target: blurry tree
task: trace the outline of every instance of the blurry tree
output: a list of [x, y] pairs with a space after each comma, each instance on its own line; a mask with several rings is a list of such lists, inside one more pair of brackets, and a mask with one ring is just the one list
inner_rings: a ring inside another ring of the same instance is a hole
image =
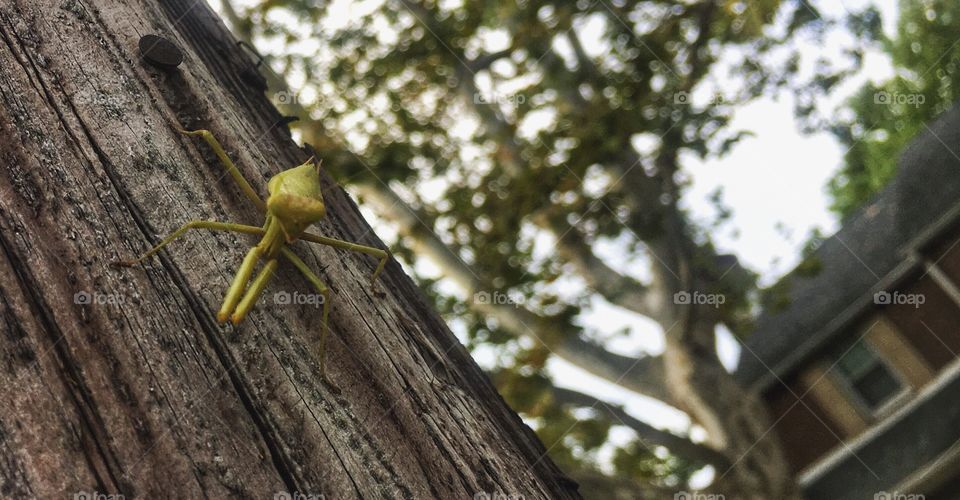
[[[815, 128], [828, 127], [847, 150], [843, 166], [828, 186], [833, 203], [831, 208], [842, 217], [850, 215], [892, 179], [896, 172], [896, 163], [901, 151], [914, 136], [924, 130], [926, 124], [950, 107], [960, 95], [960, 47], [957, 43], [957, 34], [960, 30], [960, 3], [950, 0], [900, 0], [896, 37], [886, 37], [882, 31], [880, 13], [873, 7], [849, 16], [848, 24], [851, 32], [859, 36], [861, 48], [880, 47], [890, 56], [895, 72], [894, 78], [877, 85], [868, 82], [850, 99], [844, 112], [831, 114], [830, 118], [821, 118]], [[831, 89], [843, 81], [849, 70], [836, 70], [825, 65], [816, 79], [811, 95], [818, 95]], [[851, 51], [852, 67], [857, 68], [864, 61], [861, 51]]]
[[[339, 179], [400, 232], [396, 252], [414, 266], [426, 260], [439, 270], [439, 282], [422, 275], [421, 282], [453, 324], [463, 326], [470, 347], [495, 346], [496, 362], [490, 373], [507, 400], [534, 424], [553, 457], [588, 487], [584, 494], [638, 496], [638, 492], [682, 490], [692, 472], [706, 465], [715, 467], [717, 480], [709, 489], [738, 498], [796, 498], [797, 491], [759, 398], [740, 387], [720, 363], [715, 346], [718, 325], [740, 334], [748, 332], [754, 276], [712, 246], [709, 230], [691, 223], [681, 199], [689, 178], [682, 168], [685, 158], [720, 156], [745, 135], [727, 126], [734, 106], [784, 84], [797, 64], [793, 57], [774, 65], [761, 62], [761, 56], [783, 46], [799, 29], [818, 30], [820, 17], [807, 2], [714, 0], [682, 2], [647, 0], [444, 2], [401, 0], [357, 3], [274, 0], [241, 5], [222, 0], [222, 10], [239, 37], [256, 44], [279, 74], [265, 72], [280, 107], [300, 119], [294, 125]], [[683, 411], [707, 432], [703, 442], [651, 426], [596, 397], [558, 387], [544, 369], [551, 355], [638, 394], [654, 398]], [[599, 299], [638, 315], [636, 330], [655, 323], [666, 337], [663, 354], [617, 353], [605, 346], [610, 338], [583, 321], [583, 312]], [[634, 440], [614, 450], [612, 464], [601, 473], [599, 453], [614, 425], [633, 429]], [[720, 88], [713, 74], [726, 69], [733, 84]], [[722, 293], [723, 304], [699, 300]]]

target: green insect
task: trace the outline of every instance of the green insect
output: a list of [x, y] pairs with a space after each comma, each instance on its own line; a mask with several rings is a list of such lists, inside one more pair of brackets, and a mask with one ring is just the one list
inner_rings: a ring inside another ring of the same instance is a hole
[[[391, 256], [388, 251], [313, 234], [306, 232], [307, 228], [324, 217], [326, 211], [322, 196], [319, 173], [320, 165], [311, 158], [303, 164], [276, 174], [268, 182], [268, 199], [263, 201], [236, 167], [212, 133], [207, 130], [186, 131], [177, 127], [178, 132], [192, 136], [198, 136], [208, 143], [228, 172], [239, 185], [244, 194], [261, 210], [265, 212], [265, 221], [262, 227], [214, 221], [194, 220], [184, 225], [137, 259], [114, 263], [119, 266], [130, 267], [144, 261], [190, 229], [205, 229], [236, 232], [262, 236], [260, 242], [247, 253], [228, 290], [216, 319], [222, 324], [230, 321], [235, 325], [241, 323], [255, 304], [277, 267], [280, 256], [287, 259], [311, 282], [323, 298], [322, 315], [322, 329], [319, 348], [321, 373], [327, 382], [324, 358], [326, 338], [328, 331], [329, 289], [317, 275], [287, 247], [298, 239], [371, 255], [380, 259], [372, 279], [374, 283]], [[257, 262], [264, 261], [262, 269], [251, 281]]]

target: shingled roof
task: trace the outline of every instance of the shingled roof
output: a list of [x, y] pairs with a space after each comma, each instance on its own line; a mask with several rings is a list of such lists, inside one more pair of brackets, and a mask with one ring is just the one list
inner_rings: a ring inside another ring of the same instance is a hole
[[960, 203], [960, 104], [942, 115], [914, 139], [899, 160], [897, 177], [868, 203], [846, 221], [838, 232], [824, 241], [813, 255], [819, 265], [819, 272], [811, 276], [797, 269], [786, 276], [782, 285], [788, 299], [787, 306], [762, 312], [753, 334], [747, 338], [735, 375], [744, 386], [764, 385], [772, 380], [771, 369], [779, 378], [787, 374], [808, 356], [829, 342], [849, 315], [872, 303], [872, 295], [884, 285], [883, 280], [903, 265], [910, 245], [919, 235], [940, 220]]

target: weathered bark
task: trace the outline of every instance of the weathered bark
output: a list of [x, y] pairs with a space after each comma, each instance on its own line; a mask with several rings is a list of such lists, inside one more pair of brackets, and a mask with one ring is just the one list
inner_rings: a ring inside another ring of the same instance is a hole
[[[213, 319], [232, 274], [253, 238], [223, 233], [190, 233], [142, 268], [115, 270], [108, 263], [135, 255], [190, 219], [211, 219], [260, 224], [262, 219], [225, 174], [205, 145], [175, 133], [170, 122], [212, 130], [260, 191], [267, 177], [306, 158], [290, 139], [281, 118], [249, 79], [250, 63], [206, 4], [193, 0], [0, 0], [0, 191], [0, 443], [4, 449], [0, 474], [3, 496], [61, 497], [85, 490], [136, 497], [266, 497], [282, 491], [338, 497], [468, 498], [480, 493], [556, 498], [577, 497], [576, 488], [544, 455], [544, 448], [505, 403], [396, 263], [391, 263], [373, 292], [367, 285], [375, 263], [367, 257], [300, 245], [296, 249], [333, 289], [327, 370], [343, 391], [338, 396], [319, 380], [317, 350], [320, 310], [307, 305], [281, 305], [272, 300], [277, 291], [309, 293], [309, 284], [287, 265], [281, 269], [247, 322], [236, 328], [218, 327]], [[318, 226], [321, 234], [381, 246], [343, 190], [324, 178], [328, 218]], [[136, 49], [140, 35], [158, 33], [185, 49], [185, 62], [168, 73], [145, 64]]]

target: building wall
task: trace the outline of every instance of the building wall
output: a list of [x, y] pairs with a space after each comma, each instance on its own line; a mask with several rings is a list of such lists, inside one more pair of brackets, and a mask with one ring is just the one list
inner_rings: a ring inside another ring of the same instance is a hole
[[806, 385], [796, 378], [785, 379], [786, 385], [778, 384], [767, 396], [772, 418], [775, 422], [774, 429], [780, 437], [788, 461], [794, 473], [798, 472], [803, 468], [839, 444], [842, 431], [831, 419], [825, 418], [826, 412], [819, 402], [809, 394]]
[[[795, 472], [803, 471], [839, 447], [842, 441], [850, 442], [869, 430], [893, 411], [905, 404], [956, 360], [960, 351], [960, 228], [954, 228], [919, 255], [922, 262], [912, 274], [906, 276], [889, 292], [891, 296], [914, 297], [912, 303], [880, 304], [863, 313], [859, 319], [839, 335], [834, 346], [829, 346], [763, 393], [791, 466]], [[859, 339], [879, 358], [903, 387], [895, 400], [878, 410], [867, 408], [836, 367], [838, 356], [831, 348]], [[915, 297], [923, 297], [923, 304], [916, 304]]]
[[896, 292], [903, 294], [910, 294], [924, 297], [925, 303], [918, 307], [908, 304], [892, 305], [885, 308], [884, 312], [908, 340], [937, 371], [956, 358], [960, 348], [960, 308], [929, 274], [914, 282], [901, 287]]

